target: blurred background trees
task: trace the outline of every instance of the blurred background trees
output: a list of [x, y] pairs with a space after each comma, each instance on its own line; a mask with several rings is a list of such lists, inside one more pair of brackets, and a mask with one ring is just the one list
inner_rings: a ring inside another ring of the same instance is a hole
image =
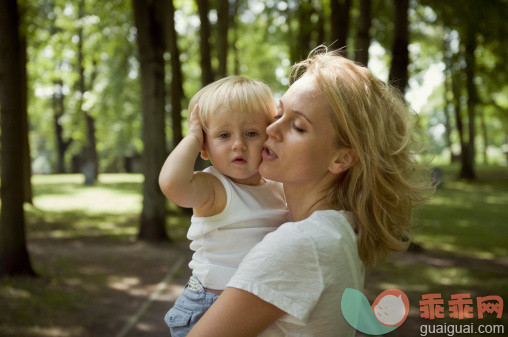
[[[12, 164], [23, 168], [24, 199], [30, 201], [30, 167], [34, 173], [83, 173], [85, 184], [93, 184], [103, 172], [139, 172], [145, 176], [139, 238], [152, 241], [165, 240], [169, 237], [164, 228], [165, 204], [156, 179], [164, 158], [185, 133], [188, 100], [204, 85], [224, 76], [236, 74], [263, 80], [280, 97], [288, 86], [288, 70], [293, 63], [305, 58], [312, 49], [321, 44], [341, 50], [344, 55], [370, 67], [378, 77], [391, 83], [401, 90], [418, 117], [419, 139], [428, 147], [423, 156], [434, 156], [435, 163], [460, 162], [460, 178], [475, 179], [475, 162], [506, 164], [508, 148], [508, 96], [506, 50], [508, 5], [504, 0], [479, 1], [379, 0], [251, 0], [135, 0], [131, 2], [122, 0], [18, 0], [18, 20], [12, 20], [19, 31], [19, 59], [5, 58], [7, 48], [2, 46], [0, 85], [4, 89], [26, 78], [18, 104], [12, 109], [8, 94], [4, 94], [0, 102], [2, 114], [28, 114], [28, 131], [18, 138], [24, 145], [20, 151], [26, 159], [18, 158]], [[11, 145], [6, 133], [10, 124], [2, 122], [2, 150]], [[18, 67], [21, 62], [21, 76], [15, 80], [8, 71]], [[2, 172], [10, 159], [2, 157]], [[2, 175], [2, 193], [7, 186]], [[2, 217], [2, 229], [9, 222]]]

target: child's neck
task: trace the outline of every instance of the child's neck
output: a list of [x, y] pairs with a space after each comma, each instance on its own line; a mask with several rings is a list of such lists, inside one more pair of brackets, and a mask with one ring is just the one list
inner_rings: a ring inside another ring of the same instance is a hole
[[229, 177], [231, 180], [238, 184], [252, 186], [258, 186], [263, 185], [265, 184], [265, 180], [263, 179], [259, 173], [257, 174], [252, 176], [244, 179], [238, 179], [233, 177]]

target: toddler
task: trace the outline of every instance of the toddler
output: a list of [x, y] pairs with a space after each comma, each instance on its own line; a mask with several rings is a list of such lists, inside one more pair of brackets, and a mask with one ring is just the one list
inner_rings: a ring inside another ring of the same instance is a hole
[[[199, 319], [218, 297], [237, 269], [244, 256], [266, 235], [288, 220], [282, 184], [261, 178], [258, 168], [261, 162], [263, 145], [267, 138], [266, 128], [274, 118], [276, 111], [274, 99], [268, 85], [238, 76], [231, 76], [212, 83], [200, 90], [192, 99], [189, 105], [189, 132], [167, 158], [160, 173], [159, 184], [164, 194], [178, 206], [194, 208], [187, 236], [192, 241], [190, 247], [195, 252], [189, 265], [193, 274], [183, 292], [164, 317], [173, 337], [185, 336]], [[193, 172], [194, 164], [200, 152], [203, 159], [211, 161], [212, 165], [201, 172]]]

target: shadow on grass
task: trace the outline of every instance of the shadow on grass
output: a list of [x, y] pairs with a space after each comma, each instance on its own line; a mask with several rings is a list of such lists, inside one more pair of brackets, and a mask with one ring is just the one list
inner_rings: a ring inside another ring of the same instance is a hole
[[[80, 210], [54, 212], [32, 209], [28, 211], [27, 224], [27, 231], [29, 240], [46, 240], [51, 239], [64, 240], [86, 240], [90, 239], [97, 240], [104, 240], [135, 241], [139, 228], [139, 215], [135, 214], [110, 214], [106, 213], [90, 214]], [[167, 231], [172, 240], [181, 241], [186, 240], [186, 232], [190, 223], [188, 216], [183, 214], [179, 214], [172, 212], [167, 216]]]
[[[508, 275], [508, 262], [504, 261], [461, 257], [450, 254], [435, 254], [427, 252], [422, 254], [406, 253], [392, 257], [390, 261], [378, 267], [367, 271], [365, 283], [366, 287], [364, 291], [371, 304], [382, 291], [392, 288], [400, 289], [408, 296], [410, 304], [410, 312], [408, 318], [400, 328], [390, 333], [390, 336], [419, 336], [420, 326], [428, 324], [488, 324], [508, 324], [508, 318], [505, 314], [501, 319], [496, 319], [492, 313], [487, 315], [480, 321], [477, 316], [476, 298], [491, 295], [497, 295], [503, 298], [508, 298], [508, 285], [505, 281]], [[448, 302], [453, 294], [471, 294], [475, 316], [474, 320], [461, 321], [449, 317], [449, 311]], [[440, 293], [444, 303], [445, 318], [430, 321], [420, 317], [420, 310], [419, 301], [422, 300], [422, 294]]]
[[508, 256], [508, 232], [506, 228], [508, 197], [508, 179], [500, 179], [501, 173], [497, 173], [489, 178], [472, 183], [463, 181], [445, 181], [444, 188], [437, 191], [435, 198], [429, 203], [415, 210], [417, 229], [416, 241], [428, 249], [444, 250], [460, 254], [483, 257], [501, 257]]

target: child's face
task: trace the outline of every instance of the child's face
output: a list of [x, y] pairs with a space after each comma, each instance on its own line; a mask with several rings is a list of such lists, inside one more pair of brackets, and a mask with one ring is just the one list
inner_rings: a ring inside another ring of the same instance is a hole
[[263, 145], [267, 137], [266, 132], [266, 128], [268, 124], [264, 113], [260, 112], [232, 111], [226, 108], [220, 108], [209, 118], [208, 128], [208, 132], [205, 137], [205, 144], [206, 152], [205, 159], [210, 159], [214, 167], [237, 183], [252, 185], [257, 185], [261, 183], [261, 177], [258, 170], [262, 157], [261, 157]]

